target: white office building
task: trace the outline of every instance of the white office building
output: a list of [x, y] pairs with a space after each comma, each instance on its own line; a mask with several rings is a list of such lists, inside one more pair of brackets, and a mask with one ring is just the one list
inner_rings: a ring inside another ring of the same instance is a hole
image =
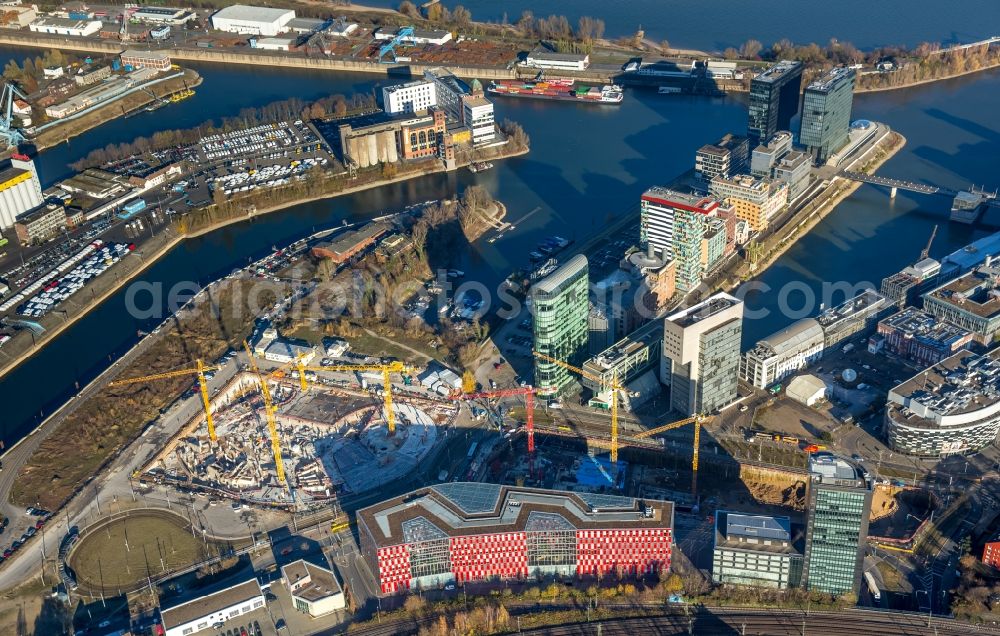
[[463, 97], [470, 94], [469, 86], [446, 68], [439, 67], [433, 69], [429, 69], [424, 72], [424, 78], [434, 84], [437, 103], [446, 113], [450, 117], [458, 121], [463, 121]]
[[243, 5], [233, 5], [224, 8], [212, 15], [211, 22], [214, 29], [226, 32], [249, 35], [274, 36], [289, 30], [288, 23], [295, 18], [295, 12], [291, 10]]
[[477, 144], [492, 141], [496, 136], [494, 120], [494, 108], [492, 103], [479, 93], [463, 97], [462, 101], [463, 107], [463, 120], [465, 124], [471, 131], [473, 143]]
[[419, 80], [382, 88], [383, 109], [387, 114], [410, 114], [423, 111], [437, 105], [437, 93], [435, 83], [429, 80]]
[[793, 374], [820, 359], [824, 350], [824, 333], [819, 323], [814, 318], [804, 318], [760, 341], [742, 356], [740, 364], [740, 377], [753, 386], [763, 389]]
[[666, 317], [664, 323], [664, 335], [660, 371], [661, 382], [669, 387], [669, 408], [686, 415], [708, 414], [732, 402], [737, 396], [739, 356], [744, 303], [727, 293], [717, 293], [699, 304]]
[[0, 169], [0, 230], [6, 230], [14, 226], [16, 217], [41, 205], [43, 200], [40, 182], [33, 161], [25, 155], [13, 154], [9, 165]]
[[262, 589], [255, 577], [247, 581], [166, 609], [161, 608], [161, 618], [164, 636], [185, 636], [211, 628], [218, 623], [226, 624], [230, 620], [238, 621], [240, 617], [264, 606], [265, 601]]
[[282, 567], [282, 578], [289, 591], [294, 606], [297, 610], [306, 612], [313, 618], [326, 615], [346, 608], [346, 600], [341, 585], [332, 571], [327, 567], [323, 567], [301, 559]]

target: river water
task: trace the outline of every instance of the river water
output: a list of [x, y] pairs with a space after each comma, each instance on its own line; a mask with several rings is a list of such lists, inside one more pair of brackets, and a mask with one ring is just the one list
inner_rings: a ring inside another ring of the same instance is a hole
[[[524, 10], [532, 10], [535, 16], [565, 15], [575, 29], [579, 17], [585, 15], [604, 19], [607, 37], [631, 35], [641, 27], [648, 38], [658, 42], [666, 38], [675, 47], [720, 51], [729, 46], [737, 47], [749, 38], [756, 38], [767, 45], [784, 38], [803, 44], [814, 42], [824, 46], [833, 37], [865, 49], [888, 45], [912, 46], [925, 41], [949, 43], [973, 41], [993, 36], [1000, 18], [1000, 4], [992, 0], [961, 0], [951, 3], [945, 12], [939, 0], [838, 0], [829, 4], [813, 0], [755, 0], [748, 2], [729, 0], [547, 0], [543, 4], [533, 0], [443, 0], [450, 9], [460, 4], [469, 9], [474, 20], [501, 22], [506, 14], [509, 23], [516, 22]], [[365, 5], [398, 8], [399, 0], [366, 0]]]
[[[640, 194], [647, 186], [666, 182], [691, 166], [695, 149], [727, 132], [745, 129], [746, 107], [738, 98], [699, 98], [630, 91], [620, 108], [498, 99], [496, 116], [520, 121], [532, 139], [530, 155], [502, 162], [490, 173], [435, 175], [340, 198], [306, 204], [187, 241], [147, 271], [140, 280], [160, 284], [167, 290], [180, 281], [208, 282], [282, 244], [322, 228], [399, 209], [411, 203], [447, 196], [474, 182], [485, 184], [508, 208], [511, 221], [531, 215], [501, 242], [456, 246], [453, 265], [493, 288], [512, 268], [524, 264], [525, 254], [543, 237], [554, 234], [582, 240], [618, 215], [635, 208]], [[984, 233], [947, 224], [948, 200], [902, 193], [890, 203], [884, 191], [865, 185], [758, 279], [773, 291], [749, 294], [748, 305], [768, 315], [745, 323], [744, 346], [818, 309], [823, 281], [875, 281], [915, 260], [935, 224], [942, 224], [931, 255], [944, 255]], [[996, 186], [1000, 73], [990, 72], [907, 90], [857, 96], [855, 116], [885, 121], [908, 137], [908, 145], [881, 170], [883, 174], [960, 188], [971, 182]], [[69, 172], [68, 164], [95, 148], [149, 134], [162, 127], [181, 127], [236, 113], [239, 108], [294, 96], [306, 99], [329, 93], [368, 91], [387, 80], [382, 76], [324, 73], [282, 69], [196, 65], [205, 80], [195, 97], [152, 113], [110, 123], [43, 153], [37, 162], [44, 182], [51, 183]], [[147, 326], [127, 315], [123, 290], [0, 381], [0, 394], [6, 406], [1, 435], [9, 446], [136, 341], [136, 329]], [[0, 51], [0, 57], [25, 55], [23, 51]], [[785, 304], [801, 313], [778, 310]]]

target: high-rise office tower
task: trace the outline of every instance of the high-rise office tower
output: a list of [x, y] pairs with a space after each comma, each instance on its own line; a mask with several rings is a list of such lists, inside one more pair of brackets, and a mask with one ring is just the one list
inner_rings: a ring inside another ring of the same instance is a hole
[[783, 61], [752, 78], [749, 97], [748, 137], [750, 137], [751, 150], [759, 143], [765, 142], [779, 130], [790, 130], [791, 119], [797, 113], [803, 66], [799, 61]]
[[824, 164], [835, 153], [842, 149], [847, 143], [852, 111], [855, 71], [846, 67], [839, 67], [833, 69], [808, 85], [804, 93], [800, 126], [799, 143], [804, 146], [817, 164]]
[[669, 387], [669, 407], [686, 415], [709, 413], [733, 401], [737, 395], [738, 373], [744, 302], [726, 293], [718, 293], [690, 308], [665, 317], [660, 375], [662, 382]]
[[640, 235], [640, 246], [645, 250], [652, 248], [666, 259], [673, 259], [675, 263], [675, 285], [677, 291], [687, 292], [699, 286], [704, 271], [702, 242], [705, 235], [708, 219], [715, 216], [719, 208], [719, 202], [709, 197], [687, 194], [660, 187], [652, 187], [641, 196]]
[[[590, 315], [588, 265], [585, 255], [576, 255], [547, 277], [535, 283], [531, 288], [533, 317], [534, 349], [543, 354], [574, 365], [580, 365], [588, 355], [588, 319]], [[535, 386], [541, 388], [551, 388], [558, 392], [567, 386], [572, 379], [568, 370], [556, 364], [535, 358]]]
[[858, 592], [868, 530], [872, 496], [872, 491], [859, 468], [846, 460], [829, 454], [811, 457], [809, 462], [808, 513], [803, 584], [808, 589], [835, 595]]

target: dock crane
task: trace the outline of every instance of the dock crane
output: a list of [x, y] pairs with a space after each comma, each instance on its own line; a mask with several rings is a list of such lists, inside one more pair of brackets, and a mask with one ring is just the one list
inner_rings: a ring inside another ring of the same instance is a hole
[[617, 372], [613, 372], [610, 381], [565, 362], [534, 350], [533, 354], [536, 358], [550, 362], [571, 371], [583, 377], [600, 383], [602, 390], [610, 390], [611, 434], [610, 460], [613, 467], [617, 465], [618, 453], [618, 397], [619, 391], [625, 391], [624, 387], [618, 383]]
[[19, 97], [23, 99], [25, 95], [10, 82], [6, 82], [4, 86], [2, 94], [0, 97], [0, 139], [6, 142], [6, 149], [15, 148], [26, 140], [21, 130], [13, 126], [13, 108], [15, 99]]
[[112, 381], [107, 386], [112, 387], [143, 383], [184, 376], [196, 375], [199, 386], [206, 418], [207, 428], [211, 442], [217, 442], [217, 437], [211, 410], [206, 376], [206, 372], [217, 370], [218, 367], [204, 365], [203, 360], [197, 359], [195, 368], [182, 369], [149, 375]]
[[256, 376], [260, 385], [265, 407], [265, 414], [270, 436], [273, 455], [275, 463], [275, 471], [279, 483], [284, 484], [285, 478], [280, 441], [275, 414], [277, 410], [272, 401], [268, 384], [268, 378], [263, 375], [255, 362], [252, 350], [248, 342], [244, 341], [244, 346], [248, 355], [249, 362], [251, 369]]
[[404, 38], [412, 37], [414, 33], [414, 26], [406, 26], [400, 28], [392, 39], [380, 47], [378, 55], [378, 63], [385, 63], [384, 58], [387, 54], [392, 53], [392, 63], [396, 63], [397, 59], [395, 50], [396, 46], [402, 44]]
[[[308, 383], [306, 379], [306, 371], [323, 371], [334, 372], [357, 371], [377, 371], [383, 374], [383, 392], [384, 406], [389, 435], [393, 435], [395, 431], [395, 416], [392, 405], [391, 373], [405, 373], [413, 370], [401, 362], [396, 361], [386, 364], [347, 364], [327, 366], [313, 366], [305, 365], [300, 355], [293, 363], [298, 371], [300, 386], [303, 391], [308, 390]], [[283, 373], [280, 369], [275, 374]]]
[[929, 258], [929, 252], [931, 248], [933, 242], [936, 236], [936, 233], [938, 229], [938, 225], [934, 225], [933, 229], [927, 244], [923, 251], [921, 252], [920, 259], [923, 260]]

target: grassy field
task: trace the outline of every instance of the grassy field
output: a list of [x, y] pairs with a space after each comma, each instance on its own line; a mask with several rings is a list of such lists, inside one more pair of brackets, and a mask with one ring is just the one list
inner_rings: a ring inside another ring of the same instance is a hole
[[138, 513], [98, 529], [84, 537], [73, 553], [70, 565], [74, 570], [80, 583], [89, 587], [102, 588], [108, 591], [130, 587], [134, 584], [145, 580], [147, 575], [154, 576], [190, 565], [213, 555], [214, 547], [212, 543], [205, 545], [199, 537], [192, 537], [191, 530], [184, 528], [182, 519]]
[[[102, 389], [75, 408], [43, 442], [19, 472], [10, 499], [20, 505], [38, 505], [55, 511], [92, 475], [137, 434], [145, 424], [158, 416], [158, 410], [179, 397], [194, 381], [193, 376], [183, 376], [159, 382]], [[165, 329], [156, 342], [121, 373], [121, 377], [130, 377], [176, 369], [193, 367], [196, 357], [212, 362], [229, 347], [237, 348], [248, 334], [255, 312], [245, 306], [251, 281], [231, 281], [212, 292], [218, 306], [214, 308], [205, 302]], [[277, 297], [278, 284], [261, 283], [275, 288], [268, 299]]]

